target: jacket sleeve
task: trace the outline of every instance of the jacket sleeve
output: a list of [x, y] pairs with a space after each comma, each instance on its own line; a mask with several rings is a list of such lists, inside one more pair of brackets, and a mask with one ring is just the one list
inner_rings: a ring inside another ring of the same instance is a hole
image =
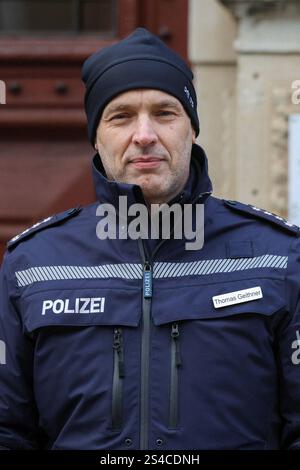
[[38, 420], [33, 391], [33, 345], [30, 338], [23, 334], [22, 323], [16, 306], [18, 293], [15, 279], [9, 274], [10, 254], [6, 254], [0, 272], [0, 448], [19, 449], [38, 449]]
[[288, 258], [288, 262], [286, 278], [286, 290], [288, 314], [279, 331], [279, 369], [280, 391], [280, 411], [282, 420], [281, 449], [300, 449], [300, 237], [293, 241]]

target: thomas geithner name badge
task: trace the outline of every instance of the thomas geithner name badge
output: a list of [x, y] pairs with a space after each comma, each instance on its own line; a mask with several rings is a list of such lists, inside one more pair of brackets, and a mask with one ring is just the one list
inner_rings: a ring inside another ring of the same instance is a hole
[[259, 299], [263, 297], [261, 287], [257, 286], [257, 287], [250, 288], [241, 290], [220, 295], [212, 297], [213, 302], [215, 308], [219, 308], [250, 301]]

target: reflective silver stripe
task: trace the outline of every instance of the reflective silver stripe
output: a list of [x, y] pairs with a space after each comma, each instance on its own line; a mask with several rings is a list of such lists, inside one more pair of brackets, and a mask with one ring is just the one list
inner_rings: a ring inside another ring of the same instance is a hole
[[154, 278], [179, 277], [191, 275], [203, 275], [232, 272], [258, 268], [276, 268], [283, 269], [287, 268], [288, 257], [276, 255], [262, 255], [262, 256], [251, 258], [227, 259], [205, 260], [187, 263], [172, 263], [158, 262], [154, 264]]
[[36, 282], [42, 282], [54, 280], [88, 279], [107, 278], [142, 279], [142, 268], [141, 264], [116, 264], [114, 265], [92, 266], [52, 266], [34, 267], [21, 271], [16, 271], [16, 276], [18, 284], [21, 287], [32, 284]]
[[[16, 275], [18, 283], [19, 286], [26, 285], [27, 285], [27, 279], [25, 274], [23, 273], [25, 272], [19, 271], [21, 272], [16, 272]], [[29, 283], [30, 285], [30, 282]]]
[[[196, 275], [206, 275], [246, 270], [250, 269], [273, 268], [283, 269], [287, 268], [287, 263], [288, 259], [286, 256], [270, 255], [263, 255], [258, 257], [233, 259], [229, 258], [197, 261], [180, 263], [160, 262], [154, 263], [154, 278], [172, 278]], [[17, 283], [21, 287], [35, 283], [56, 280], [87, 279], [111, 278], [132, 279], [142, 279], [142, 265], [137, 263], [132, 264], [128, 263], [97, 266], [52, 266], [34, 267], [21, 271], [16, 272]]]

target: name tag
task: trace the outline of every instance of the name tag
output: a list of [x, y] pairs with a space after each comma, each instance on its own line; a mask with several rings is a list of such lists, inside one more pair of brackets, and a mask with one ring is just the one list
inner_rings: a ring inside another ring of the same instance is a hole
[[228, 293], [212, 297], [213, 302], [215, 308], [219, 308], [250, 301], [259, 299], [263, 297], [261, 287], [257, 286], [257, 287], [250, 288], [233, 292]]

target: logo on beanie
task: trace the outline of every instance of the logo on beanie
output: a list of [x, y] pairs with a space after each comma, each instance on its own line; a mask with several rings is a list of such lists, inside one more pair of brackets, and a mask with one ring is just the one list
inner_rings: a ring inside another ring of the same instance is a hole
[[188, 86], [184, 86], [184, 91], [190, 104], [192, 107], [193, 109], [194, 107], [194, 102], [191, 96], [191, 94], [188, 88], [186, 87]]

